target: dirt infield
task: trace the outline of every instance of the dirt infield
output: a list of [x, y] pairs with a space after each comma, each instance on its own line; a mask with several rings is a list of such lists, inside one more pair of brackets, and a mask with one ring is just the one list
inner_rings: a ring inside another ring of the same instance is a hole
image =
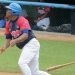
[[35, 31], [34, 32], [36, 35], [38, 39], [42, 39], [51, 40], [57, 40], [66, 41], [70, 41], [75, 42], [75, 35], [73, 35], [65, 33], [59, 33], [47, 32], [43, 32], [37, 31], [39, 32]]
[[0, 75], [23, 75], [20, 73], [10, 73], [4, 72], [0, 72]]
[[[56, 33], [50, 32], [46, 32], [42, 31], [44, 32], [38, 31], [34, 31], [35, 34], [38, 39], [42, 39], [51, 40], [58, 40], [67, 41], [71, 41], [75, 42], [75, 35], [68, 34], [62, 33]], [[12, 73], [0, 72], [0, 75], [23, 75], [20, 73]], [[4, 33], [5, 29], [0, 29], [0, 36], [4, 36]]]
[[[67, 41], [71, 41], [75, 42], [75, 35], [73, 35], [65, 33], [58, 33], [48, 32], [42, 31], [44, 32], [40, 31], [33, 31], [38, 39], [42, 39], [51, 40], [56, 40]], [[4, 36], [4, 33], [5, 29], [0, 29], [0, 36]]]

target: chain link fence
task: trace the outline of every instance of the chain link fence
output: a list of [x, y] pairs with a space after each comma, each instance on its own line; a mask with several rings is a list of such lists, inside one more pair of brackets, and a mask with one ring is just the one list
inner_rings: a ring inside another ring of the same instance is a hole
[[[57, 8], [56, 8], [48, 7], [51, 8], [50, 12], [47, 13], [50, 15], [48, 15], [50, 19], [49, 21], [50, 21], [49, 27], [44, 31], [53, 32], [58, 32], [71, 33], [72, 29], [72, 28], [75, 28], [70, 24], [72, 24], [71, 21], [72, 23], [71, 19], [72, 15], [71, 17], [72, 13], [71, 15], [72, 10], [71, 9]], [[36, 11], [37, 6], [29, 6], [31, 5], [27, 6], [29, 5], [25, 6], [27, 5], [22, 5], [23, 10], [27, 10], [26, 11], [24, 15], [26, 15], [27, 12], [27, 16], [26, 17], [29, 21], [32, 28], [33, 29], [35, 28], [33, 28], [36, 24], [36, 22], [35, 21], [37, 17], [37, 9]], [[31, 2], [29, 1], [34, 2], [38, 2], [38, 0], [20, 0], [23, 1], [28, 1]], [[14, 0], [17, 1], [21, 1], [19, 0]], [[40, 5], [40, 7], [41, 7], [41, 6]], [[23, 13], [24, 13], [24, 12], [23, 11]], [[72, 26], [72, 27], [71, 28], [71, 26]], [[75, 29], [73, 29], [73, 30], [74, 30]]]
[[[45, 31], [52, 32], [59, 32], [70, 33], [71, 31], [71, 10], [69, 9], [55, 8], [51, 8], [51, 11], [49, 12], [50, 24], [47, 30]], [[28, 14], [29, 18], [30, 17], [29, 19], [32, 29], [34, 25], [35, 25], [37, 24], [33, 21], [36, 19], [37, 15], [36, 7], [34, 6], [23, 6], [26, 10]]]

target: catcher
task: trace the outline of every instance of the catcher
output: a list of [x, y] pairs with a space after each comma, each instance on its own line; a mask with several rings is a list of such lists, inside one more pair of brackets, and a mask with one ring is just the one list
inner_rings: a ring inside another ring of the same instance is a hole
[[42, 71], [39, 70], [39, 60], [38, 62], [39, 57], [39, 53], [40, 45], [38, 41], [34, 35], [29, 24], [28, 20], [26, 19], [22, 16], [20, 16], [20, 15], [22, 11], [22, 9], [20, 5], [16, 3], [12, 3], [8, 6], [5, 7], [7, 8], [6, 15], [6, 19], [7, 17], [9, 21], [6, 23], [6, 29], [5, 34], [6, 38], [6, 42], [3, 48], [0, 49], [1, 52], [3, 52], [9, 47], [13, 47], [15, 44], [18, 48], [22, 49], [22, 51], [19, 59], [18, 64], [20, 68], [22, 73], [24, 74], [22, 75], [50, 75], [46, 72]]

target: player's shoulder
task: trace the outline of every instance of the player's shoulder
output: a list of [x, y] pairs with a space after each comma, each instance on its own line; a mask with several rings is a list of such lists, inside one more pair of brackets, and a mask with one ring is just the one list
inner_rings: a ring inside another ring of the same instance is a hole
[[22, 22], [23, 21], [29, 21], [25, 18], [26, 17], [20, 16], [18, 20], [18, 21]]
[[29, 24], [28, 20], [26, 19], [22, 16], [21, 15], [18, 19], [17, 23], [19, 24], [17, 25], [21, 25], [25, 23]]

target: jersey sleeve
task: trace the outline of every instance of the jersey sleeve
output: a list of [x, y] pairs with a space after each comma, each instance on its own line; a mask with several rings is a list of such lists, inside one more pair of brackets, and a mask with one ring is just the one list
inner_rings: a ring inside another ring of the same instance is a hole
[[18, 20], [18, 24], [22, 33], [29, 33], [27, 32], [31, 29], [29, 24], [28, 20], [22, 17]]
[[12, 36], [9, 30], [9, 22], [7, 22], [6, 25], [5, 31], [5, 35], [6, 39], [12, 39]]

